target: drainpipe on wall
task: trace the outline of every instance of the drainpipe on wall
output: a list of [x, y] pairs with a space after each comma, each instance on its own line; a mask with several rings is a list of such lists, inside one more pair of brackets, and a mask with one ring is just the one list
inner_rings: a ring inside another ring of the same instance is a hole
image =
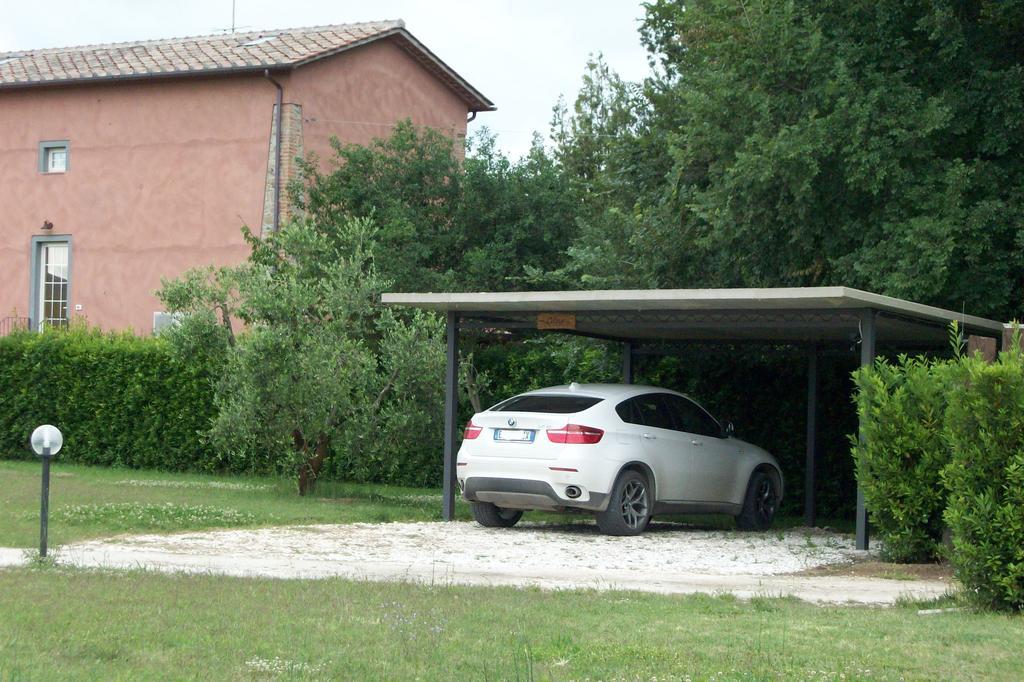
[[275, 119], [275, 160], [274, 183], [274, 199], [273, 232], [279, 231], [280, 210], [280, 190], [281, 168], [283, 90], [282, 85], [270, 75], [269, 69], [264, 69], [264, 77], [277, 88]]
[[477, 116], [478, 111], [473, 111], [469, 113], [471, 114], [467, 120], [467, 123], [474, 121]]

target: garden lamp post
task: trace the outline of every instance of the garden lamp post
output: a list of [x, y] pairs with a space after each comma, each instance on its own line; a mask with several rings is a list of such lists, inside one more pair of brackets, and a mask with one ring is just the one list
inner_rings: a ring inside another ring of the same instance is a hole
[[47, 552], [48, 512], [50, 461], [61, 449], [63, 440], [60, 430], [50, 424], [45, 424], [36, 428], [31, 435], [31, 444], [34, 451], [42, 459], [42, 481], [40, 523], [40, 557], [45, 559]]

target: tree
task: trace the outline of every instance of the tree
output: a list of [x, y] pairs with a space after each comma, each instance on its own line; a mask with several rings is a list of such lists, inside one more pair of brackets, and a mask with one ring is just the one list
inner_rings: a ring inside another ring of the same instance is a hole
[[563, 169], [545, 150], [539, 137], [535, 136], [530, 150], [521, 160], [512, 161], [497, 149], [495, 139], [486, 128], [472, 138], [464, 165], [461, 199], [454, 223], [462, 238], [462, 252], [452, 286], [465, 291], [498, 290], [520, 290], [544, 285], [534, 279], [534, 275], [558, 269], [565, 263], [567, 251], [577, 232], [576, 221], [579, 203]]
[[[588, 273], [615, 262], [619, 281], [647, 286], [777, 286], [845, 284], [980, 314], [1006, 318], [1020, 314], [1024, 283], [1021, 277], [1024, 205], [1024, 3], [971, 0], [952, 4], [902, 0], [804, 1], [657, 0], [649, 4], [641, 32], [656, 70], [645, 83], [633, 148], [651, 150], [655, 174], [613, 146], [601, 172], [628, 190], [595, 216], [618, 212], [621, 233], [604, 242], [581, 230], [569, 267], [586, 286]], [[588, 150], [589, 138], [577, 134], [563, 141], [562, 159]]]
[[564, 176], [564, 182], [576, 199], [576, 234], [561, 268], [549, 274], [549, 279], [560, 287], [616, 288], [649, 286], [637, 268], [634, 238], [639, 232], [651, 188], [659, 193], [666, 164], [665, 145], [656, 142], [658, 134], [649, 128], [649, 104], [639, 85], [622, 80], [599, 56], [588, 61], [571, 114], [562, 100], [555, 108], [551, 133], [556, 145], [554, 155]]
[[[218, 415], [209, 434], [215, 445], [233, 456], [249, 459], [254, 470], [277, 469], [296, 473], [301, 496], [311, 492], [333, 452], [343, 452], [348, 461], [369, 457], [390, 443], [367, 443], [367, 434], [395, 435], [395, 430], [433, 421], [429, 402], [437, 402], [437, 389], [422, 379], [424, 369], [439, 369], [442, 358], [439, 322], [422, 314], [402, 320], [377, 305], [377, 297], [387, 284], [374, 267], [376, 232], [367, 219], [349, 219], [327, 232], [309, 220], [300, 220], [261, 240], [245, 231], [252, 252], [248, 262], [236, 268], [187, 273], [179, 282], [166, 282], [161, 296], [171, 310], [186, 313], [186, 324], [169, 336], [176, 344], [191, 344], [216, 322], [211, 309], [230, 310], [246, 325], [246, 332], [226, 348], [225, 372], [217, 388]], [[397, 425], [386, 420], [404, 415]]]
[[381, 275], [397, 290], [446, 290], [450, 288], [460, 257], [461, 239], [454, 222], [461, 196], [462, 171], [454, 149], [452, 139], [433, 129], [415, 127], [408, 121], [398, 123], [390, 137], [374, 139], [369, 145], [344, 145], [334, 137], [331, 142], [334, 152], [330, 172], [322, 172], [315, 156], [301, 164], [301, 179], [290, 188], [296, 206], [329, 236], [334, 227], [350, 218], [370, 219], [379, 227], [378, 240], [387, 247], [378, 264]]
[[316, 158], [303, 164], [302, 180], [290, 188], [297, 205], [315, 219], [318, 228], [327, 230], [350, 217], [367, 218], [380, 226], [379, 242], [387, 247], [378, 252], [377, 266], [394, 291], [445, 291], [528, 288], [527, 268], [540, 272], [556, 269], [564, 262], [565, 252], [575, 233], [576, 206], [560, 169], [537, 140], [526, 157], [513, 162], [497, 149], [494, 138], [485, 128], [471, 140], [465, 161], [457, 155], [451, 139], [434, 130], [415, 127], [408, 121], [399, 123], [388, 138], [374, 140], [369, 146], [345, 145], [333, 139], [335, 155], [328, 169], [321, 169]]

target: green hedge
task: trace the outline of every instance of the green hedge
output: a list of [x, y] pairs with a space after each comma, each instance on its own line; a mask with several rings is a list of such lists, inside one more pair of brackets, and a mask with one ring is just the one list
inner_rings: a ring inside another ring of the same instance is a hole
[[1018, 353], [1002, 353], [995, 364], [987, 364], [978, 358], [963, 360], [964, 380], [948, 406], [946, 422], [946, 435], [953, 459], [943, 473], [950, 498], [945, 517], [952, 531], [953, 544], [952, 561], [958, 579], [976, 603], [988, 607], [1024, 609], [1024, 361]]
[[200, 434], [209, 428], [214, 406], [210, 367], [200, 359], [181, 360], [167, 343], [157, 338], [139, 338], [129, 333], [105, 334], [95, 330], [76, 328], [42, 333], [19, 333], [0, 339], [0, 458], [27, 459], [34, 457], [27, 442], [33, 429], [41, 423], [52, 423], [62, 430], [66, 444], [58, 457], [65, 462], [174, 470], [210, 470], [218, 468], [215, 459], [204, 445]]
[[941, 471], [949, 460], [949, 451], [943, 439], [944, 415], [958, 365], [947, 361], [931, 361], [901, 356], [895, 365], [880, 357], [875, 363], [854, 373], [856, 403], [862, 426], [863, 442], [855, 435], [851, 437], [857, 474], [873, 524], [882, 542], [882, 557], [895, 562], [921, 562], [938, 558], [941, 550], [946, 493], [941, 481]]
[[867, 443], [854, 445], [858, 474], [871, 518], [883, 542], [886, 557], [904, 562], [938, 557], [943, 521], [951, 530], [952, 548], [949, 554], [957, 578], [972, 601], [985, 607], [1024, 610], [1024, 358], [1019, 352], [1003, 353], [991, 365], [977, 356], [944, 361], [901, 358], [895, 366], [881, 359], [874, 366], [855, 373], [858, 407]]

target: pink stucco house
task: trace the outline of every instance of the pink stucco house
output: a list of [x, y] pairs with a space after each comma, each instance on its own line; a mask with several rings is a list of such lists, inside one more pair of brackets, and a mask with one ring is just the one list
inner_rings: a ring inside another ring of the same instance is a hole
[[461, 145], [469, 116], [495, 108], [492, 103], [411, 35], [400, 20], [377, 22], [189, 38], [0, 53], [0, 318], [26, 318], [32, 328], [82, 315], [91, 325], [150, 334], [161, 308], [153, 293], [163, 276], [175, 276], [191, 266], [242, 262], [248, 253], [239, 230], [243, 224], [266, 232], [289, 214], [284, 185], [295, 173], [295, 157], [310, 152], [329, 160], [331, 135], [351, 144], [387, 136], [395, 122], [406, 119], [447, 132]]

